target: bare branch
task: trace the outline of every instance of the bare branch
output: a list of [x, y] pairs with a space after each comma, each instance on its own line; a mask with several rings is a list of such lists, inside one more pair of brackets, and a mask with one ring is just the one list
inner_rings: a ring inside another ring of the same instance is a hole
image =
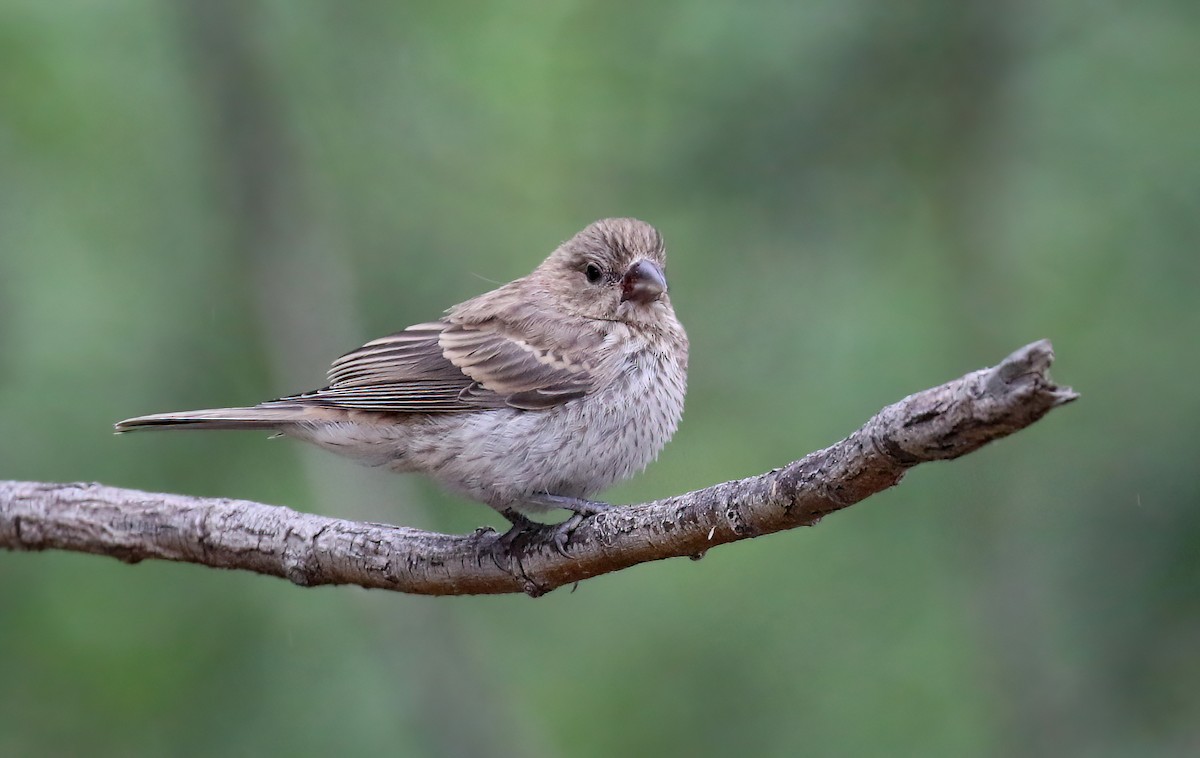
[[955, 458], [1028, 426], [1052, 409], [1079, 397], [1071, 389], [1054, 385], [1047, 374], [1054, 357], [1050, 343], [1045, 340], [1022, 347], [993, 368], [981, 370], [889, 405], [844, 440], [771, 472], [644, 504], [627, 506], [586, 519], [571, 535], [568, 558], [557, 554], [549, 529], [527, 534], [506, 550], [488, 530], [460, 536], [323, 517], [254, 502], [147, 493], [98, 485], [0, 481], [0, 547], [12, 550], [61, 549], [112, 556], [133, 563], [150, 557], [281, 576], [301, 585], [349, 584], [433, 595], [523, 592], [536, 596], [563, 585], [649, 561], [682, 556], [696, 556], [722, 544], [818, 522], [824, 516], [898, 483], [907, 469], [922, 462]]

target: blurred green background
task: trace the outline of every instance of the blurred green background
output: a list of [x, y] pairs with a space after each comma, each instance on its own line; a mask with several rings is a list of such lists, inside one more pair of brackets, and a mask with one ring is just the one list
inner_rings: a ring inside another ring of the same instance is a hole
[[159, 562], [135, 566], [81, 555], [0, 553], [0, 755], [171, 755], [383, 753], [410, 755], [1184, 755], [1200, 751], [1200, 445], [1194, 428], [1200, 417], [1200, 7], [1194, 2], [783, 2], [342, 3], [216, 0], [6, 1], [0, 15], [0, 478], [73, 481], [257, 500], [333, 515], [462, 532], [500, 519], [483, 507], [442, 495], [425, 480], [371, 471], [291, 442], [235, 433], [111, 436], [113, 421], [146, 412], [249, 403], [318, 386], [332, 357], [527, 272], [560, 241], [599, 216], [637, 215], [659, 226], [668, 241], [673, 301], [693, 340], [688, 408], [678, 435], [648, 472], [607, 497], [635, 502], [765, 471], [841, 438], [887, 402], [989, 364], [1033, 339], [1051, 337], [1059, 356], [1054, 375], [1084, 398], [1018, 435], [957, 462], [917, 468], [902, 485], [819, 525], [596, 579], [546, 597], [424, 598], [346, 588], [299, 589], [277, 579]]

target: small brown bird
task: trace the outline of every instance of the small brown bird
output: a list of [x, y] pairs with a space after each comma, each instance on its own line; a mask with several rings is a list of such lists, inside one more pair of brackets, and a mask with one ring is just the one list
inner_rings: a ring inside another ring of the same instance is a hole
[[369, 465], [428, 474], [450, 490], [490, 505], [513, 523], [512, 536], [532, 523], [519, 512], [565, 508], [575, 512], [555, 533], [559, 550], [579, 520], [609, 506], [586, 498], [646, 468], [674, 433], [683, 412], [689, 343], [667, 296], [664, 240], [652, 226], [636, 219], [606, 219], [593, 223], [565, 242], [530, 274], [449, 309], [444, 317], [370, 342], [334, 361], [325, 388], [246, 407], [175, 412], [132, 418], [116, 424], [116, 432], [162, 427], [267, 430], [304, 440]]

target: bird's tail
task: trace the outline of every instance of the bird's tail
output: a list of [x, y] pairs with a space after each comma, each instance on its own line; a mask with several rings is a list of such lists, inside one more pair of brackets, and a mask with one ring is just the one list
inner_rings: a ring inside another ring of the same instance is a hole
[[146, 429], [165, 428], [176, 428], [222, 430], [259, 430], [278, 431], [294, 423], [304, 420], [306, 408], [296, 406], [257, 406], [248, 407], [209, 409], [163, 413], [132, 418], [118, 422], [114, 428], [117, 433]]

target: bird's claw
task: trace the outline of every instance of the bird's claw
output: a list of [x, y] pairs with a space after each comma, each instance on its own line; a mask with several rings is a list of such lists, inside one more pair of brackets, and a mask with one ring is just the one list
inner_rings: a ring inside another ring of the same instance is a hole
[[567, 545], [574, 531], [583, 521], [587, 516], [584, 514], [577, 512], [568, 518], [554, 527], [552, 538], [552, 543], [559, 555], [565, 558], [572, 558], [567, 549]]
[[605, 512], [613, 507], [606, 503], [574, 498], [551, 495], [539, 495], [530, 499], [529, 504], [543, 507], [562, 508], [572, 510], [572, 515], [558, 524], [549, 525], [534, 521], [512, 508], [502, 509], [501, 514], [513, 524], [509, 530], [497, 538], [496, 546], [505, 552], [510, 552], [517, 547], [519, 541], [538, 532], [550, 531], [549, 541], [559, 555], [565, 558], [571, 558], [568, 545], [576, 529], [589, 517]]
[[559, 555], [565, 558], [571, 558], [567, 546], [573, 532], [586, 516], [575, 514], [559, 524], [544, 524], [530, 520], [514, 524], [505, 532], [496, 538], [495, 546], [504, 553], [512, 554], [521, 549], [536, 535], [549, 532], [549, 541]]
[[542, 525], [530, 519], [511, 508], [501, 511], [502, 515], [510, 522], [511, 526], [507, 531], [497, 537], [495, 545], [506, 553], [512, 553], [517, 544], [519, 539], [540, 529]]
[[579, 498], [546, 494], [534, 495], [528, 502], [543, 507], [560, 508], [572, 511], [572, 515], [562, 522], [554, 526], [551, 541], [557, 553], [565, 558], [571, 558], [567, 546], [573, 534], [586, 518], [606, 512], [614, 508], [610, 504]]

